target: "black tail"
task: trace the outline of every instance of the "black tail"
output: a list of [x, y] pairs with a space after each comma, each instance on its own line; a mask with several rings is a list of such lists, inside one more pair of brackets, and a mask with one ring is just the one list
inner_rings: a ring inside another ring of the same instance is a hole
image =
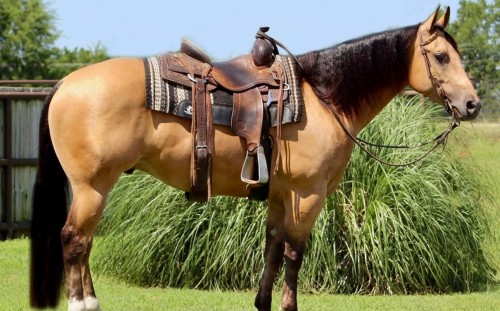
[[32, 307], [40, 308], [55, 307], [60, 297], [63, 272], [63, 258], [60, 234], [66, 220], [67, 214], [67, 178], [55, 153], [50, 134], [48, 122], [48, 112], [51, 100], [62, 82], [56, 85], [47, 98], [41, 116], [39, 130], [39, 145], [38, 168], [34, 190], [32, 208], [31, 242], [30, 287], [30, 303]]

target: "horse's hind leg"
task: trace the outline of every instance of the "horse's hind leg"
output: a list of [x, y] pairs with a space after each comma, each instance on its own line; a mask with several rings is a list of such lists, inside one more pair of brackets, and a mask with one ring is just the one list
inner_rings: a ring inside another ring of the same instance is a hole
[[63, 248], [63, 256], [65, 271], [68, 300], [68, 310], [72, 311], [81, 310], [100, 310], [98, 302], [94, 291], [90, 273], [89, 262], [90, 252], [92, 244], [92, 238], [102, 214], [107, 195], [118, 176], [118, 175], [111, 179], [109, 174], [107, 178], [98, 185], [92, 184], [80, 184], [72, 185], [73, 195], [73, 200], [69, 214], [65, 225], [62, 230], [61, 237]]
[[82, 274], [82, 280], [84, 301], [86, 306], [86, 310], [100, 310], [100, 308], [95, 292], [90, 271], [89, 260], [92, 247], [93, 243], [93, 239], [92, 237], [87, 246], [86, 252], [84, 254], [82, 260], [82, 268], [81, 266]]

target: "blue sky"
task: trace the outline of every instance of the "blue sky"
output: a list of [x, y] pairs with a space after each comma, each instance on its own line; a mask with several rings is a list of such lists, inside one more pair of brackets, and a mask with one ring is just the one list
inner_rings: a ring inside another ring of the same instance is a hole
[[186, 37], [192, 40], [205, 49], [213, 58], [221, 60], [246, 53], [250, 50], [255, 33], [260, 26], [271, 26], [269, 34], [286, 45], [292, 52], [297, 54], [330, 46], [337, 43], [375, 32], [416, 24], [426, 19], [439, 4], [451, 7], [451, 21], [455, 18], [459, 0], [443, 0], [439, 2], [426, 0], [363, 0], [345, 0], [341, 1], [313, 0], [266, 1], [256, 0], [245, 1], [229, 0], [196, 1], [192, 0], [165, 1], [141, 0], [126, 1], [122, 0], [44, 0], [57, 17], [56, 24], [62, 34], [56, 45], [63, 47], [91, 47], [100, 42], [112, 56], [150, 56], [178, 49], [181, 38]]

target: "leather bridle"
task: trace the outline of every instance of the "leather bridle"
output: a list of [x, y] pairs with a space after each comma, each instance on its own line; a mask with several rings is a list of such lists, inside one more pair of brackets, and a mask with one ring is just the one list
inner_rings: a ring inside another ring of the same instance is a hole
[[[337, 112], [333, 104], [329, 103], [327, 99], [323, 97], [318, 97], [329, 109], [347, 136], [359, 147], [372, 158], [381, 163], [386, 165], [399, 167], [412, 165], [420, 161], [426, 157], [440, 145], [446, 146], [447, 138], [451, 131], [460, 125], [459, 119], [454, 110], [448, 97], [441, 83], [432, 70], [430, 61], [425, 46], [434, 41], [437, 37], [437, 32], [435, 32], [424, 42], [421, 30], [419, 25], [418, 33], [419, 39], [419, 44], [426, 68], [428, 77], [433, 85], [435, 86], [438, 94], [444, 101], [446, 110], [453, 118], [448, 127], [440, 134], [430, 141], [413, 146], [401, 146], [383, 145], [371, 143], [358, 138], [351, 134]], [[423, 147], [434, 142], [434, 145], [420, 157], [410, 162], [404, 163], [389, 163], [379, 158], [369, 151], [366, 146], [370, 146], [382, 148], [413, 149]], [[285, 49], [294, 59], [300, 68], [304, 70], [298, 59], [282, 44], [273, 38], [260, 31], [257, 35], [269, 41], [277, 51], [277, 45]], [[311, 85], [317, 95], [321, 94], [314, 85]]]
[[421, 28], [419, 27], [418, 35], [420, 43], [419, 44], [422, 56], [423, 56], [426, 67], [427, 73], [429, 79], [435, 87], [439, 97], [444, 101], [446, 111], [456, 120], [458, 120], [458, 116], [455, 115], [455, 111], [452, 106], [450, 101], [445, 91], [443, 86], [435, 74], [431, 67], [430, 60], [428, 56], [428, 52], [425, 47], [432, 42], [437, 38], [437, 31], [434, 32], [428, 39], [424, 41]]
[[[445, 146], [447, 138], [451, 131], [460, 125], [459, 119], [454, 110], [448, 97], [447, 96], [443, 86], [432, 70], [430, 61], [425, 46], [434, 41], [437, 37], [437, 32], [434, 32], [428, 39], [424, 41], [422, 36], [422, 32], [419, 26], [418, 35], [420, 40], [419, 44], [426, 68], [428, 77], [435, 87], [438, 94], [443, 100], [447, 111], [453, 118], [446, 130], [436, 136], [433, 140], [414, 146], [403, 146], [381, 145], [367, 142], [352, 135], [345, 125], [332, 104], [327, 105], [329, 109], [347, 136], [359, 147], [372, 158], [381, 163], [386, 165], [398, 167], [407, 166], [414, 164], [425, 158], [440, 145]], [[424, 155], [410, 162], [404, 163], [389, 163], [379, 158], [369, 151], [366, 146], [372, 146], [382, 148], [413, 149], [425, 146], [434, 142], [434, 144]]]

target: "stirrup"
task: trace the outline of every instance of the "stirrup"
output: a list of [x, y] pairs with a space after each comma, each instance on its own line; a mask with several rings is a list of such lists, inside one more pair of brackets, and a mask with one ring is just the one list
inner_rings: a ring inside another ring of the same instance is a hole
[[[241, 180], [246, 183], [251, 185], [260, 184], [266, 184], [269, 180], [269, 176], [268, 172], [266, 159], [263, 146], [258, 146], [255, 151], [251, 153], [247, 150], [245, 161], [244, 161], [241, 173]], [[254, 161], [255, 155], [257, 160], [258, 170], [258, 180], [252, 180], [253, 175]]]

